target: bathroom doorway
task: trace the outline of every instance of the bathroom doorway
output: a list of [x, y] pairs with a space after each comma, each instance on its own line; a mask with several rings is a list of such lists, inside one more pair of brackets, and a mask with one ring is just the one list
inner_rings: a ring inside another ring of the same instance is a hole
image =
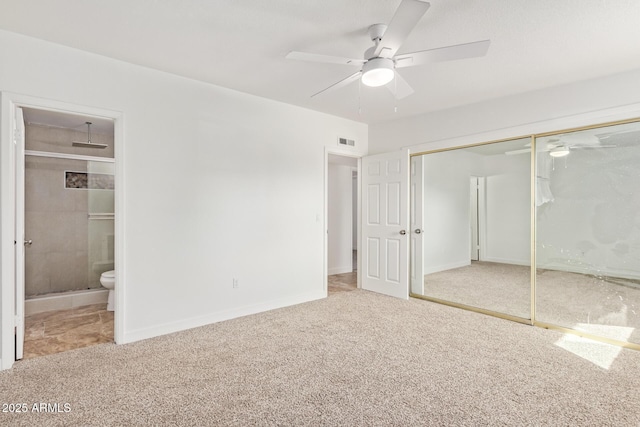
[[327, 169], [327, 271], [328, 295], [334, 294], [339, 292], [350, 291], [357, 288], [358, 218], [358, 158], [334, 154], [328, 154]]
[[16, 235], [23, 234], [22, 256], [16, 257], [17, 289], [23, 297], [24, 336], [16, 335], [16, 360], [51, 354], [92, 345], [114, 341], [114, 308], [106, 309], [109, 292], [101, 284], [103, 273], [115, 270], [115, 176], [114, 119], [66, 113], [25, 107], [17, 109], [17, 117], [22, 113], [23, 147], [21, 165], [16, 165]]

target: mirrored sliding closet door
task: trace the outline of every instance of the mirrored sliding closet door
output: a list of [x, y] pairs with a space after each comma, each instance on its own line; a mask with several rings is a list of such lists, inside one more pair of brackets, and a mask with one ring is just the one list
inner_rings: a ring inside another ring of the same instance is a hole
[[536, 140], [536, 321], [556, 325], [619, 341], [640, 343], [640, 123], [631, 123], [541, 137]]
[[412, 156], [411, 163], [411, 290], [413, 296], [464, 306], [500, 314], [519, 320], [531, 319], [531, 138], [525, 138]]

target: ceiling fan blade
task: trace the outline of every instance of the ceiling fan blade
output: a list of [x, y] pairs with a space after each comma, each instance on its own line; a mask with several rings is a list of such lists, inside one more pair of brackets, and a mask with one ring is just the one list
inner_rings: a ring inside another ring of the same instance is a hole
[[396, 99], [402, 99], [414, 93], [413, 89], [403, 77], [396, 71], [395, 74], [394, 80], [393, 80], [385, 86], [395, 95]]
[[592, 146], [594, 145], [588, 146], [574, 145], [576, 146], [569, 146], [570, 150], [590, 149], [610, 148], [614, 148], [617, 146], [615, 145], [598, 145]]
[[402, 0], [402, 1], [389, 24], [374, 52], [374, 56], [379, 56], [392, 59], [407, 37], [417, 24], [418, 22], [430, 7], [430, 3], [420, 0]]
[[398, 55], [394, 59], [397, 68], [419, 65], [430, 63], [447, 61], [470, 58], [485, 56], [491, 43], [489, 39], [481, 41], [455, 45], [416, 52]]
[[616, 136], [623, 135], [629, 133], [636, 133], [639, 131], [636, 129], [628, 129], [630, 130], [625, 130], [613, 132], [606, 132], [601, 134], [597, 134], [596, 137], [601, 141], [613, 137], [611, 136]]
[[362, 59], [345, 58], [341, 57], [326, 55], [302, 52], [292, 51], [286, 55], [286, 59], [300, 60], [313, 62], [328, 63], [340, 64], [349, 65], [363, 65], [366, 61]]
[[565, 145], [572, 146], [589, 146], [600, 147], [600, 139], [596, 135], [592, 134], [577, 134], [564, 134], [559, 136], [559, 141]]
[[320, 94], [337, 89], [341, 88], [359, 79], [362, 73], [363, 72], [359, 71], [338, 82], [316, 93], [311, 96], [312, 98]]
[[530, 147], [525, 149], [521, 149], [517, 150], [507, 151], [504, 153], [507, 155], [514, 155], [526, 153], [530, 153], [531, 151]]

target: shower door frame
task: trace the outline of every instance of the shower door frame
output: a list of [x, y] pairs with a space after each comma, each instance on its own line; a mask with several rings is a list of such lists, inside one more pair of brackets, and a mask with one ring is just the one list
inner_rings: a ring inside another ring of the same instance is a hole
[[[0, 370], [10, 369], [15, 361], [16, 349], [16, 327], [24, 323], [24, 309], [21, 314], [18, 306], [24, 307], [25, 296], [16, 292], [16, 248], [23, 236], [17, 236], [15, 220], [17, 215], [24, 215], [24, 206], [18, 206], [16, 183], [17, 164], [25, 162], [24, 146], [21, 150], [16, 150], [13, 132], [16, 108], [27, 108], [111, 119], [114, 124], [114, 147], [115, 179], [118, 184], [115, 189], [115, 250], [114, 259], [118, 269], [116, 273], [116, 281], [122, 284], [125, 269], [124, 256], [124, 229], [122, 220], [124, 195], [123, 147], [124, 135], [123, 113], [118, 111], [45, 99], [3, 91], [0, 95], [0, 202], [2, 213], [0, 223], [0, 268], [1, 274], [0, 297]], [[124, 306], [125, 296], [124, 285], [115, 290], [114, 338], [115, 343], [121, 342], [124, 336]]]

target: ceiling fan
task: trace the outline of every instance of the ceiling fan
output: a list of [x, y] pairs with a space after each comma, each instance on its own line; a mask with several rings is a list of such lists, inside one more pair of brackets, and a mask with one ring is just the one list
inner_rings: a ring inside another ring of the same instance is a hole
[[[563, 135], [558, 137], [549, 138], [543, 139], [538, 147], [537, 152], [548, 152], [551, 157], [563, 157], [568, 155], [573, 150], [588, 149], [613, 148], [617, 145], [602, 145], [600, 139], [597, 135]], [[523, 149], [513, 150], [504, 152], [507, 155], [513, 155], [527, 153], [531, 153], [531, 143], [527, 143]]]
[[400, 99], [406, 97], [414, 92], [410, 85], [403, 79], [396, 69], [429, 63], [485, 56], [491, 41], [486, 40], [397, 55], [399, 49], [409, 34], [429, 8], [431, 3], [420, 0], [402, 0], [392, 19], [388, 25], [382, 24], [375, 24], [369, 27], [369, 34], [374, 45], [365, 51], [363, 59], [345, 58], [335, 56], [293, 51], [286, 55], [287, 59], [358, 66], [360, 70], [332, 85], [312, 95], [312, 97], [323, 93], [341, 88], [359, 79], [367, 86], [376, 87], [386, 85], [395, 79], [395, 89], [388, 86], [390, 90], [394, 91], [396, 98]]

